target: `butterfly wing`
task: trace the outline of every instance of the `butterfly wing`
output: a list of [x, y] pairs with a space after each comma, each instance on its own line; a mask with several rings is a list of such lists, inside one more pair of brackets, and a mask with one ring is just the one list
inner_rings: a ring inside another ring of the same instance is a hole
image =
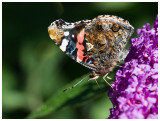
[[77, 62], [81, 64], [90, 69], [95, 70], [96, 70], [96, 68], [93, 63], [91, 59], [89, 59], [89, 57], [87, 53], [87, 49], [86, 46], [87, 40], [86, 42], [84, 35], [85, 37], [85, 27], [90, 21], [91, 20], [86, 20], [80, 21], [73, 23], [68, 23], [64, 21], [61, 19], [55, 21], [48, 27], [48, 31], [51, 39], [55, 42], [58, 47], [70, 57]]
[[89, 54], [89, 58], [93, 58], [94, 61], [97, 62], [97, 68], [101, 69], [105, 68], [103, 67], [109, 68], [111, 64], [112, 66], [112, 62], [116, 61], [117, 62], [123, 60], [126, 56], [128, 52], [125, 50], [125, 46], [126, 46], [128, 40], [133, 33], [134, 29], [130, 24], [128, 21], [116, 16], [106, 15], [101, 15], [103, 16], [99, 16], [92, 20], [85, 28], [85, 35], [86, 33], [85, 39], [89, 42], [87, 43], [91, 43], [93, 46], [90, 50], [90, 52], [93, 54]]

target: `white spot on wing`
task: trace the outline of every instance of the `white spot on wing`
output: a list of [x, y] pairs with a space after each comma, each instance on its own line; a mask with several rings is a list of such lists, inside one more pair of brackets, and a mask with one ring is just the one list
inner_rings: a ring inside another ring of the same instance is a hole
[[67, 31], [63, 33], [65, 34], [63, 35], [68, 36], [69, 34], [69, 32]]
[[64, 38], [62, 41], [61, 46], [60, 44], [60, 48], [62, 51], [66, 51], [66, 47], [67, 47], [69, 41], [68, 40]]

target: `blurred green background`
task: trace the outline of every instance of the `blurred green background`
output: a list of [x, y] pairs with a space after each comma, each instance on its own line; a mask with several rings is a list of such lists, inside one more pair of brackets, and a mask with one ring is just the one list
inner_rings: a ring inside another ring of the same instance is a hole
[[[16, 3], [3, 2], [2, 7], [2, 68], [2, 115], [4, 119], [13, 118], [59, 118], [63, 119], [72, 118], [82, 119], [95, 118], [107, 118], [109, 115], [109, 108], [113, 107], [108, 97], [108, 91], [110, 88], [102, 79], [98, 79], [101, 88], [100, 90], [94, 81], [87, 82], [87, 79], [73, 89], [63, 93], [63, 90], [82, 78], [90, 72], [90, 70], [75, 62], [66, 55], [53, 43], [49, 37], [47, 29], [50, 23], [60, 18], [68, 22], [73, 22], [85, 19], [92, 19], [97, 16], [105, 14], [108, 15], [116, 15], [129, 21], [135, 28], [135, 32], [132, 37], [136, 37], [136, 29], [141, 27], [148, 22], [152, 24], [158, 13], [158, 3], [149, 2], [149, 3], [124, 2], [120, 3], [95, 3], [91, 2], [87, 3], [74, 3], [70, 2], [66, 3], [22, 3], [14, 2]], [[113, 79], [110, 83], [114, 80], [115, 73], [117, 68], [110, 75]]]

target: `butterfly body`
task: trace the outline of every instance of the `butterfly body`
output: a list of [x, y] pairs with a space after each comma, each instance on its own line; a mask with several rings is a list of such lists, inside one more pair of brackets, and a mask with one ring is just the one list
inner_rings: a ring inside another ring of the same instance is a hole
[[84, 20], [73, 23], [68, 23], [64, 21], [61, 19], [54, 21], [48, 28], [48, 30], [50, 37], [56, 44], [59, 48], [74, 60], [79, 63], [92, 70], [91, 74], [90, 75], [90, 80], [96, 79], [101, 76], [103, 76], [113, 71], [114, 68], [116, 64], [125, 58], [128, 52], [125, 48], [127, 41], [133, 33], [134, 29], [129, 23], [129, 22], [121, 18], [116, 16], [107, 15], [103, 15], [97, 17], [92, 20]]

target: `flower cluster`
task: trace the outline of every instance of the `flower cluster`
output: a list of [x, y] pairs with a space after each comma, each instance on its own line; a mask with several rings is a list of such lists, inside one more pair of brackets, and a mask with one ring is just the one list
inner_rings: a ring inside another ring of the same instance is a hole
[[150, 27], [149, 23], [143, 26], [143, 29], [138, 29], [136, 34], [140, 35], [139, 38], [135, 38], [131, 39], [131, 44], [130, 51], [126, 59], [125, 60], [124, 68], [119, 69], [116, 74], [116, 78], [114, 83], [112, 85], [115, 91], [111, 90], [110, 89], [109, 95], [110, 99], [113, 104], [113, 108], [110, 109], [110, 116], [107, 118], [114, 119], [126, 119], [124, 118], [131, 119], [158, 119], [158, 15], [152, 29], [150, 29]]

